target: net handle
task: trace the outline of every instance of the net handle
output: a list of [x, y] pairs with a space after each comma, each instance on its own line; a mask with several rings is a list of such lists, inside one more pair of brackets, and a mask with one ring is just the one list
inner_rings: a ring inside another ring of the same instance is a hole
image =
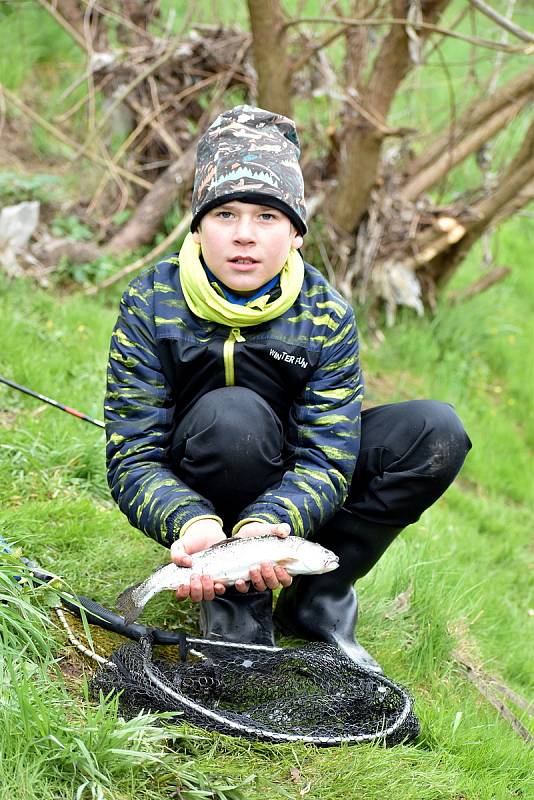
[[181, 631], [169, 631], [137, 623], [126, 623], [123, 617], [88, 597], [80, 595], [69, 598], [63, 595], [60, 601], [67, 609], [81, 618], [83, 611], [89, 624], [97, 625], [102, 628], [113, 632], [130, 639], [138, 641], [144, 637], [151, 637], [153, 642], [160, 645], [182, 645], [187, 638], [185, 633]]
[[[61, 594], [61, 605], [82, 619], [82, 610], [89, 624], [93, 624], [127, 638], [138, 641], [143, 637], [151, 637], [154, 644], [169, 646], [178, 645], [182, 656], [185, 657], [185, 651], [189, 645], [202, 644], [207, 644], [218, 647], [235, 648], [252, 651], [278, 652], [281, 648], [274, 646], [247, 644], [224, 641], [210, 640], [189, 636], [183, 631], [171, 631], [137, 623], [126, 623], [123, 617], [92, 599], [82, 595], [71, 595]], [[58, 576], [44, 571], [36, 562], [26, 558], [21, 558], [22, 562], [32, 575], [33, 579], [43, 583], [48, 583]]]
[[238, 649], [250, 651], [277, 652], [284, 648], [273, 646], [213, 640], [190, 636], [182, 631], [171, 631], [137, 623], [126, 623], [123, 617], [93, 600], [84, 596], [75, 596], [69, 597], [62, 595], [61, 602], [69, 610], [81, 618], [83, 610], [89, 623], [111, 631], [130, 639], [138, 641], [143, 637], [150, 637], [154, 644], [171, 646], [176, 645], [200, 645], [205, 644], [216, 647]]

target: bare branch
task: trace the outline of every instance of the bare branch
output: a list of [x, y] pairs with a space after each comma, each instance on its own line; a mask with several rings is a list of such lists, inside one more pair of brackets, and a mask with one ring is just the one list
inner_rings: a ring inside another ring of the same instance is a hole
[[[107, 17], [115, 20], [120, 23], [120, 25], [131, 30], [139, 36], [148, 40], [148, 41], [152, 41], [152, 35], [146, 30], [137, 25], [130, 19], [124, 15], [100, 5], [97, 1], [92, 3], [94, 10], [99, 12], [103, 17]], [[87, 4], [87, 0], [83, 0]]]
[[482, 0], [469, 0], [470, 4], [505, 30], [513, 34], [518, 38], [524, 41], [534, 43], [534, 36], [520, 27], [505, 17], [501, 15], [490, 6]]
[[449, 301], [454, 304], [467, 300], [485, 291], [505, 279], [512, 271], [510, 267], [496, 267], [488, 272], [481, 278], [471, 284], [460, 292], [456, 292], [449, 296]]
[[[331, 193], [328, 211], [331, 221], [347, 234], [354, 231], [367, 209], [371, 191], [377, 179], [383, 135], [376, 124], [372, 124], [358, 112], [349, 117], [345, 135], [341, 143], [337, 187]], [[359, 100], [367, 110], [372, 107], [374, 116], [381, 126], [386, 127], [387, 116], [397, 89], [413, 65], [409, 49], [409, 40], [404, 28], [393, 25], [383, 39], [367, 84], [360, 94]], [[432, 0], [425, 5], [425, 19], [437, 20], [450, 0]], [[405, 6], [403, 0], [394, 0], [394, 12]], [[421, 33], [423, 40], [429, 33], [424, 29]]]
[[416, 30], [420, 29], [450, 37], [481, 47], [493, 50], [501, 50], [508, 53], [518, 53], [529, 55], [534, 52], [534, 48], [530, 46], [514, 46], [503, 44], [490, 40], [459, 33], [433, 24], [424, 22], [414, 23], [405, 18], [389, 17], [370, 19], [335, 18], [329, 17], [316, 18], [312, 17], [294, 19], [285, 23], [284, 28], [302, 24], [342, 24], [346, 26], [363, 27], [375, 27], [389, 25], [396, 25], [404, 27], [409, 24]]
[[[314, 44], [297, 59], [290, 64], [290, 68], [293, 74], [297, 72], [310, 61], [310, 60], [316, 53], [332, 44], [337, 39], [344, 35], [350, 34], [350, 31], [354, 30], [355, 26], [346, 25], [342, 25], [332, 32], [323, 36], [319, 41]], [[375, 11], [379, 2], [374, 2], [368, 2], [360, 14], [354, 18], [358, 19], [367, 17]], [[348, 57], [352, 58], [354, 50], [350, 51], [348, 46], [347, 51]], [[348, 85], [355, 85], [356, 81], [349, 77]]]
[[413, 128], [403, 127], [391, 128], [385, 124], [381, 118], [374, 109], [368, 109], [350, 93], [347, 93], [344, 98], [346, 103], [356, 111], [382, 136], [404, 136], [417, 131]]
[[[4, 85], [0, 84], [0, 92], [4, 93], [8, 100], [20, 109], [26, 115], [50, 133], [56, 138], [71, 149], [77, 155], [81, 145], [69, 137], [61, 130], [46, 120], [24, 103]], [[153, 184], [121, 167], [117, 166], [117, 171], [121, 176], [145, 189], [151, 189]], [[83, 156], [107, 168], [108, 164], [105, 158], [94, 152], [86, 152]]]
[[318, 52], [328, 46], [341, 36], [345, 34], [347, 30], [350, 30], [350, 26], [343, 25], [331, 33], [326, 35], [307, 50], [296, 61], [290, 62], [290, 69], [292, 74], [294, 74], [301, 70], [313, 57]]
[[64, 28], [79, 46], [86, 52], [86, 45], [84, 37], [59, 13], [56, 7], [46, 0], [38, 0], [39, 4], [56, 20], [60, 26]]
[[128, 275], [144, 268], [154, 262], [173, 245], [187, 229], [191, 222], [191, 214], [187, 213], [180, 221], [166, 238], [154, 248], [145, 256], [120, 270], [116, 273], [105, 280], [101, 283], [86, 290], [83, 294], [94, 295], [103, 289], [115, 284]]
[[167, 61], [171, 58], [175, 51], [176, 42], [173, 40], [166, 49], [162, 56], [154, 61], [122, 90], [100, 118], [93, 133], [89, 135], [79, 153], [81, 156], [93, 141], [98, 132], [102, 130], [105, 125], [115, 111], [132, 91]]
[[[469, 6], [465, 6], [455, 18], [449, 25], [449, 30], [454, 30], [463, 20], [469, 11]], [[437, 50], [442, 46], [444, 39], [438, 39], [424, 54], [424, 59], [427, 64], [428, 60], [434, 53]]]
[[501, 130], [508, 125], [511, 121], [529, 102], [530, 95], [525, 95], [518, 100], [505, 106], [478, 127], [464, 136], [460, 141], [439, 157], [425, 169], [421, 171], [405, 184], [400, 193], [403, 200], [408, 201], [413, 201], [422, 193], [438, 183], [451, 169], [477, 150], [485, 143], [490, 140]]
[[142, 199], [131, 218], [106, 245], [106, 252], [112, 254], [127, 252], [141, 245], [152, 241], [166, 213], [179, 196], [184, 187], [189, 186], [193, 176], [197, 141], [195, 139], [176, 162], [165, 170], [155, 183], [153, 187]]
[[503, 213], [504, 209], [518, 210], [520, 199], [525, 204], [531, 195], [526, 190], [534, 181], [534, 121], [528, 130], [522, 145], [513, 160], [505, 175], [501, 177], [494, 192], [481, 200], [471, 208], [478, 218], [466, 226], [465, 233], [457, 239], [457, 244], [447, 250], [443, 249], [435, 258], [429, 259], [430, 274], [437, 286], [444, 286], [473, 245], [496, 220], [504, 218]]
[[408, 165], [408, 172], [409, 176], [415, 176], [432, 163], [446, 150], [452, 148], [465, 133], [475, 128], [512, 102], [519, 99], [527, 92], [534, 90], [534, 67], [516, 76], [500, 87], [490, 96], [479, 97], [467, 107], [455, 124], [450, 126], [448, 131], [443, 135], [439, 136], [425, 148], [423, 152]]
[[534, 180], [533, 180], [521, 189], [514, 198], [513, 198], [500, 209], [494, 217], [493, 224], [497, 225], [512, 216], [519, 213], [524, 208], [534, 200]]
[[534, 739], [527, 728], [521, 722], [517, 717], [502, 701], [495, 692], [491, 684], [484, 677], [469, 658], [455, 650], [452, 655], [454, 659], [465, 668], [467, 677], [475, 686], [481, 695], [498, 711], [501, 716], [509, 722], [515, 732], [525, 741], [530, 744], [534, 743]]

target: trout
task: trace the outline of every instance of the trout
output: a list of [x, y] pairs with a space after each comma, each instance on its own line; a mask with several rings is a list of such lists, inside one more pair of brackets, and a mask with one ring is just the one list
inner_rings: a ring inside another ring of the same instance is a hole
[[250, 580], [250, 569], [258, 566], [263, 562], [270, 562], [278, 566], [284, 567], [291, 576], [302, 574], [322, 574], [336, 569], [339, 564], [338, 558], [333, 552], [314, 542], [293, 536], [282, 538], [271, 535], [229, 539], [216, 544], [205, 550], [192, 555], [192, 567], [180, 567], [173, 563], [163, 565], [145, 580], [124, 590], [117, 599], [117, 607], [128, 624], [136, 620], [143, 610], [146, 603], [162, 590], [176, 590], [182, 585], [188, 585], [192, 574], [209, 575], [215, 580], [230, 586], [238, 580]]

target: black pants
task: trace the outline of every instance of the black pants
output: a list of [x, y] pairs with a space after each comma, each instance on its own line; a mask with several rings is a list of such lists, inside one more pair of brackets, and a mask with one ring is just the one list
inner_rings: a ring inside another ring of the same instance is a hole
[[[362, 519], [385, 525], [403, 527], [418, 520], [421, 514], [439, 498], [456, 477], [471, 446], [460, 420], [450, 405], [432, 400], [416, 400], [380, 406], [363, 411], [360, 451], [353, 479], [344, 507]], [[277, 485], [290, 465], [284, 457], [284, 435], [281, 423], [268, 404], [256, 392], [240, 387], [227, 387], [209, 392], [201, 398], [178, 425], [173, 439], [172, 458], [174, 470], [191, 487], [212, 502], [228, 533], [242, 510], [267, 489]]]

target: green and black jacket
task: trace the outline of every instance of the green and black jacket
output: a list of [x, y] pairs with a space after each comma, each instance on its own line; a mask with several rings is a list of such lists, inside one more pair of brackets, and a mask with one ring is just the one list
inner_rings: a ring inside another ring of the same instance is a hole
[[148, 269], [130, 283], [122, 298], [119, 317], [111, 339], [105, 406], [108, 480], [113, 496], [132, 524], [167, 547], [178, 538], [183, 527], [199, 516], [217, 516], [212, 504], [182, 482], [172, 470], [169, 455], [175, 425], [204, 393], [229, 385], [243, 386], [256, 392], [267, 401], [283, 423], [291, 466], [278, 487], [268, 490], [242, 511], [240, 518], [289, 523], [294, 534], [306, 537], [321, 527], [345, 501], [359, 450], [360, 412], [363, 389], [359, 365], [357, 333], [352, 309], [316, 269], [306, 264], [303, 286], [294, 304], [276, 320], [238, 330], [201, 319], [188, 310], [180, 285], [178, 261], [174, 256]]

